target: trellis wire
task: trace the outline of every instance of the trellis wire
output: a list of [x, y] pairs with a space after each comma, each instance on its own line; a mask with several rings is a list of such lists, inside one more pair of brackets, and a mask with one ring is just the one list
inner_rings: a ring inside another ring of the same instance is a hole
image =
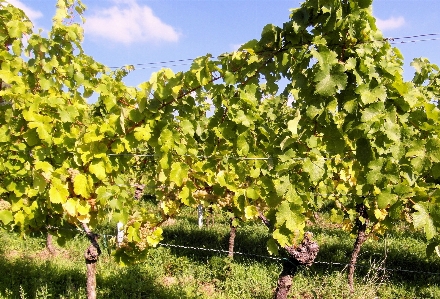
[[[214, 156], [196, 156], [197, 158], [202, 159], [207, 159], [211, 158], [222, 159], [227, 158], [225, 159], [240, 160], [272, 160], [276, 158], [274, 157], [257, 157], [225, 156], [218, 156], [212, 155]], [[159, 155], [153, 154], [131, 153], [125, 153], [123, 154], [107, 154], [107, 156], [122, 156], [143, 157], [159, 157]], [[292, 157], [294, 158], [289, 158], [289, 160], [303, 160], [310, 159], [310, 157]], [[317, 160], [329, 160], [334, 159], [337, 157], [335, 156], [331, 157], [317, 157]], [[188, 155], [184, 155], [182, 156], [189, 157], [193, 157], [195, 156]], [[347, 159], [344, 157], [339, 157], [342, 159]]]
[[[160, 242], [158, 245], [165, 247], [181, 249], [200, 251], [220, 253], [223, 254], [227, 254], [231, 253], [228, 250], [189, 246], [164, 243]], [[377, 267], [376, 269], [385, 271], [394, 272], [400, 272], [421, 274], [436, 275], [440, 275], [440, 272], [420, 271], [412, 270], [397, 268]], [[267, 255], [262, 255], [250, 253], [246, 253], [237, 251], [233, 251], [234, 255], [248, 256], [266, 259], [280, 262], [289, 260], [286, 258], [269, 256]], [[333, 266], [342, 266], [346, 267], [350, 265], [349, 263], [338, 262], [328, 261], [318, 261], [320, 260], [314, 262], [314, 264], [319, 264]], [[98, 235], [103, 237], [103, 244], [106, 249], [108, 246], [108, 238], [117, 238], [117, 235], [105, 234], [98, 234]], [[56, 229], [61, 229], [75, 231], [82, 234], [84, 233], [82, 230], [78, 229], [59, 228], [51, 226], [47, 228]], [[368, 265], [359, 264], [355, 264], [355, 267], [362, 268], [372, 268]]]
[[[229, 251], [220, 249], [215, 249], [199, 247], [188, 246], [171, 244], [161, 243], [158, 244], [164, 247], [170, 247], [184, 249], [189, 249], [193, 250], [206, 251], [222, 253], [229, 254]], [[257, 257], [262, 258], [280, 261], [284, 259], [283, 258], [267, 256], [263, 255], [253, 254], [249, 253], [245, 253], [234, 251], [233, 253], [238, 255], [249, 256]]]
[[[131, 64], [126, 65], [122, 66], [110, 66], [109, 68], [113, 69], [117, 69], [126, 67], [131, 66], [135, 67], [135, 70], [155, 68], [168, 67], [175, 66], [188, 65], [188, 62], [196, 60], [193, 58], [188, 58], [186, 59], [181, 59], [165, 61], [157, 62], [151, 62]], [[431, 33], [427, 34], [422, 34], [410, 36], [398, 37], [390, 37], [378, 40], [372, 40], [378, 42], [390, 42], [390, 44], [400, 44], [421, 42], [430, 41], [435, 41], [440, 40], [440, 38], [419, 39], [408, 41], [410, 39], [425, 37], [439, 36], [440, 33]], [[233, 55], [232, 54], [226, 55], [222, 54], [217, 56], [217, 57], [221, 58]], [[136, 66], [141, 67], [136, 69]], [[395, 41], [397, 40], [403, 40], [401, 41]]]
[[[204, 251], [221, 253], [228, 254], [230, 252], [226, 250], [197, 247], [180, 245], [161, 243], [158, 244], [164, 247], [168, 247], [184, 249]], [[423, 274], [436, 275], [440, 275], [440, 272], [434, 272], [422, 271], [410, 270], [398, 268], [394, 268], [378, 267], [377, 270], [380, 270], [394, 272], [402, 272]], [[264, 255], [253, 254], [234, 251], [233, 253], [238, 255], [247, 256], [251, 256], [256, 257], [273, 260], [280, 262], [284, 260], [289, 260], [285, 258], [275, 257]], [[335, 262], [319, 261], [315, 261], [314, 264], [320, 264], [334, 266], [332, 265], [341, 266], [349, 266], [349, 263]], [[370, 268], [370, 265], [355, 264], [355, 267], [364, 268]]]

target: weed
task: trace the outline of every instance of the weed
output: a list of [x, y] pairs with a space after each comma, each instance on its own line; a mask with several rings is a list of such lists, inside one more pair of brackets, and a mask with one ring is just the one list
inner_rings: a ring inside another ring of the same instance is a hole
[[21, 285], [20, 284], [19, 289], [20, 299], [26, 299], [26, 293]]
[[38, 299], [46, 299], [53, 298], [53, 297], [47, 285], [48, 284], [45, 284], [41, 286], [36, 292], [35, 298]]

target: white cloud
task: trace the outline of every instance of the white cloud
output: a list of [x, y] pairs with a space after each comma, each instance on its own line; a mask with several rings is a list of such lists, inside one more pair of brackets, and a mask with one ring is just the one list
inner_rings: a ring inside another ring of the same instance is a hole
[[384, 20], [377, 18], [376, 21], [377, 26], [383, 31], [391, 30], [400, 28], [405, 25], [405, 21], [404, 17], [400, 16], [398, 17], [391, 17], [387, 19]]
[[163, 41], [170, 42], [178, 42], [180, 34], [171, 26], [165, 23], [155, 15], [150, 7], [144, 5], [140, 5], [134, 0], [114, 0], [115, 5], [109, 8], [100, 10], [90, 16], [86, 17], [85, 30], [85, 34], [102, 37], [112, 41], [128, 44], [140, 42], [159, 42]]
[[22, 9], [32, 22], [35, 22], [35, 20], [40, 18], [44, 16], [43, 15], [41, 11], [35, 10], [24, 4], [21, 1], [17, 0], [7, 0], [10, 4], [18, 8]]

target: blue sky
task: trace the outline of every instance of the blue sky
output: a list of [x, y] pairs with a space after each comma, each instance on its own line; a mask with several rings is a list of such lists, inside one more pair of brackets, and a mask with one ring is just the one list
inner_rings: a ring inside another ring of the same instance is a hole
[[[237, 49], [240, 44], [254, 38], [259, 39], [263, 26], [269, 23], [281, 26], [289, 18], [289, 9], [299, 7], [302, 1], [282, 0], [81, 0], [87, 6], [85, 30], [84, 51], [99, 61], [109, 66], [135, 65], [136, 69], [125, 80], [127, 84], [135, 86], [149, 79], [152, 73], [162, 66], [172, 68], [175, 72], [188, 69], [190, 63], [189, 59], [210, 53], [217, 55]], [[373, 0], [373, 12], [385, 37], [404, 37], [440, 33], [440, 0]], [[405, 57], [405, 79], [411, 79], [413, 71], [409, 64], [414, 57], [426, 57], [440, 66], [440, 34], [426, 37], [417, 37], [410, 39], [395, 39], [395, 46], [399, 48]], [[51, 19], [55, 11], [56, 0], [9, 0], [10, 3], [23, 9], [33, 21], [36, 28], [48, 29], [51, 25]], [[437, 39], [428, 41], [417, 41], [424, 39]], [[149, 63], [168, 62], [163, 64], [151, 64]]]

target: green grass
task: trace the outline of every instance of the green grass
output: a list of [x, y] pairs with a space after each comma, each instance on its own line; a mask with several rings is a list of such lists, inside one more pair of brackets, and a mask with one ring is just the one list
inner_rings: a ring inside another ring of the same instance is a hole
[[[235, 251], [253, 255], [235, 255], [233, 262], [223, 254], [217, 252], [169, 247], [160, 247], [150, 250], [147, 258], [144, 262], [128, 267], [121, 267], [104, 251], [98, 263], [98, 298], [119, 298], [190, 299], [194, 298], [237, 299], [262, 299], [271, 298], [281, 267], [280, 261], [254, 255], [268, 256], [265, 246], [268, 234], [264, 226], [257, 222], [244, 225], [237, 230]], [[290, 294], [291, 298], [440, 298], [440, 275], [394, 271], [384, 273], [376, 268], [384, 263], [387, 268], [440, 273], [440, 257], [426, 258], [423, 234], [402, 228], [382, 239], [366, 241], [362, 249], [359, 263], [364, 266], [356, 269], [356, 291], [353, 296], [349, 296], [344, 265], [316, 264], [309, 268], [301, 268], [295, 277]], [[68, 242], [64, 248], [59, 248], [58, 256], [52, 257], [45, 251], [45, 240], [41, 235], [22, 239], [16, 234], [0, 232], [0, 298], [85, 298], [85, 268], [83, 254], [88, 245], [87, 240], [81, 235]], [[188, 207], [180, 218], [164, 227], [164, 243], [204, 248], [227, 249], [229, 228], [227, 216], [217, 214], [214, 225], [199, 229], [196, 222], [196, 212]], [[319, 261], [347, 263], [355, 238], [337, 228], [326, 228], [322, 225], [309, 227], [320, 245]]]

